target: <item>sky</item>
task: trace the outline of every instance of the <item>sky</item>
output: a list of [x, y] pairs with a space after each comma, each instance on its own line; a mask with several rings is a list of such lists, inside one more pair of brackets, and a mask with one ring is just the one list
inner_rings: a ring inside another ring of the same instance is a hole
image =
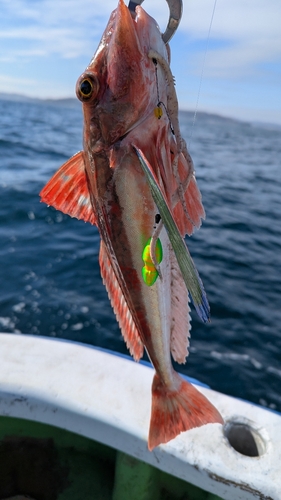
[[[204, 111], [249, 121], [257, 121], [281, 124], [281, 0], [215, 0], [194, 0], [183, 0], [184, 8], [181, 24], [171, 43], [172, 59], [172, 71], [175, 77], [180, 109]], [[75, 97], [75, 83], [94, 54], [111, 12], [117, 6], [117, 0], [0, 0], [0, 92], [5, 92], [43, 98]], [[168, 7], [165, 0], [145, 0], [142, 7], [156, 19], [163, 32], [168, 21]], [[210, 23], [214, 12], [213, 20], [210, 32]]]

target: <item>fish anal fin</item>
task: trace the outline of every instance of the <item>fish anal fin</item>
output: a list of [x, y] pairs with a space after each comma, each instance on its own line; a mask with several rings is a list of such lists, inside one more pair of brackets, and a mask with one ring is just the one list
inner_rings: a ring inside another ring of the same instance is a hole
[[109, 298], [119, 324], [123, 337], [132, 357], [138, 362], [143, 355], [144, 347], [139, 335], [138, 331], [119, 284], [109, 258], [103, 241], [101, 241], [100, 252], [99, 259], [102, 279], [108, 293]]
[[191, 384], [183, 379], [175, 372], [174, 374], [177, 390], [171, 390], [165, 385], [157, 374], [155, 374], [152, 386], [152, 408], [148, 444], [148, 449], [151, 451], [154, 447], [168, 442], [182, 432], [211, 423], [218, 423], [223, 424], [223, 419], [218, 411], [204, 395], [200, 392]]
[[180, 270], [173, 249], [170, 253], [171, 273], [171, 295], [172, 299], [171, 304], [171, 336], [170, 347], [173, 358], [176, 362], [184, 364], [188, 355], [189, 339], [190, 335], [191, 323], [188, 292]]
[[62, 165], [42, 190], [40, 194], [41, 200], [47, 204], [52, 206], [62, 212], [78, 219], [81, 219], [92, 224], [96, 224], [96, 219], [91, 202], [88, 186], [87, 176], [84, 163], [84, 153], [80, 151]]

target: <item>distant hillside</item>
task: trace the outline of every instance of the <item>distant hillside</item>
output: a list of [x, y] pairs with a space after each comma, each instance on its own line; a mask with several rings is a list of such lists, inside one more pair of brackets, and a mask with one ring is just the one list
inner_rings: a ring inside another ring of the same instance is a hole
[[19, 94], [15, 94], [0, 92], [0, 100], [2, 100], [14, 102], [29, 102], [46, 104], [47, 103], [54, 104], [62, 106], [79, 106], [80, 104], [77, 98], [49, 99], [31, 98], [31, 97]]
[[[24, 95], [0, 92], [0, 100], [4, 101], [28, 103], [47, 104], [65, 107], [81, 107], [80, 101], [76, 98], [47, 99], [33, 98]], [[206, 120], [210, 122], [213, 120], [220, 120], [226, 122], [248, 123], [249, 124], [256, 127], [262, 127], [266, 129], [273, 130], [281, 130], [281, 125], [277, 124], [257, 121], [243, 120], [221, 115], [218, 113], [212, 113], [201, 111], [196, 112], [196, 122], [200, 121], [200, 119]], [[191, 125], [194, 119], [194, 111], [190, 110], [180, 110], [180, 115], [183, 114], [187, 117]]]
[[62, 106], [69, 106], [73, 107], [74, 106], [81, 106], [81, 105], [80, 101], [76, 98], [64, 98], [60, 99], [46, 99], [42, 100], [42, 102], [47, 103], [54, 104]]
[[[40, 104], [55, 104], [55, 105], [71, 107], [76, 106], [81, 106], [80, 101], [76, 98], [47, 99], [35, 98], [31, 98], [31, 97], [19, 94], [13, 94], [0, 92], [0, 100], [15, 102], [27, 102], [25, 103], [31, 102]], [[209, 113], [198, 111], [196, 115], [197, 119], [201, 118], [199, 117], [210, 119], [214, 118], [214, 119], [218, 118], [224, 120], [232, 120], [232, 118], [227, 117], [223, 117], [217, 114], [213, 113]], [[192, 120], [194, 116], [194, 111], [190, 110], [180, 110], [180, 114], [185, 114]]]

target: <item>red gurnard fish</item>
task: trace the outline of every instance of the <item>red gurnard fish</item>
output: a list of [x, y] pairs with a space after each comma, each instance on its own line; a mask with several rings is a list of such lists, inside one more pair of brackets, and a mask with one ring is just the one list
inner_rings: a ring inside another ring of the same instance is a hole
[[[177, 101], [169, 65], [168, 51], [155, 21], [139, 5], [134, 19], [124, 2], [120, 0], [117, 9], [113, 11], [94, 57], [77, 83], [77, 96], [83, 102], [84, 122], [84, 150], [76, 154], [61, 167], [40, 193], [42, 201], [71, 216], [97, 225], [101, 238], [99, 259], [102, 277], [128, 349], [137, 362], [142, 356], [145, 348], [156, 371], [152, 387], [152, 408], [148, 444], [149, 450], [176, 437], [180, 432], [209, 423], [224, 423], [217, 409], [192, 385], [183, 379], [172, 367], [171, 356], [179, 363], [184, 363], [188, 354], [190, 324], [189, 293], [197, 310], [203, 321], [208, 321], [208, 304], [200, 278], [192, 266], [191, 277], [184, 278], [180, 258], [185, 251], [174, 252], [171, 235], [161, 219], [160, 206], [156, 204], [144, 168], [151, 173], [165, 207], [174, 226], [184, 245], [182, 237], [200, 226], [205, 214], [195, 179], [193, 164], [179, 133]], [[192, 293], [198, 284], [199, 296]]]

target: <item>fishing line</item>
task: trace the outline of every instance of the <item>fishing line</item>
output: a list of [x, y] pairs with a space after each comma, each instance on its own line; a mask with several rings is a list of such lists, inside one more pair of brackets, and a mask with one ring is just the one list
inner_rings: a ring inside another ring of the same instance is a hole
[[170, 128], [173, 134], [174, 134], [174, 131], [170, 117], [168, 113], [167, 107], [165, 105], [162, 101], [160, 101], [159, 91], [158, 76], [157, 69], [157, 65], [158, 63], [156, 58], [152, 58], [152, 61], [155, 67], [156, 84], [157, 92], [157, 106], [154, 111], [156, 117], [159, 119], [162, 117], [163, 112], [161, 108], [161, 104], [162, 105], [166, 112], [166, 114], [168, 118], [170, 126]]
[[214, 16], [217, 2], [217, 0], [215, 0], [212, 13], [208, 32], [206, 44], [201, 73], [199, 84], [199, 86], [196, 103], [194, 115], [192, 124], [190, 136], [188, 144], [188, 148], [190, 148], [191, 140], [192, 140], [193, 132], [195, 125], [196, 118], [198, 110], [199, 101], [201, 90], [203, 78], [205, 67], [206, 58], [208, 50], [210, 37], [211, 30]]
[[159, 119], [162, 117], [163, 113], [161, 106], [163, 106], [167, 116], [172, 134], [175, 135], [175, 132], [174, 127], [167, 108], [164, 102], [160, 101], [159, 90], [158, 79], [157, 66], [158, 62], [156, 58], [152, 57], [152, 61], [155, 66], [156, 81], [157, 95], [157, 102], [158, 100], [157, 106], [154, 110], [154, 112], [155, 116]]

